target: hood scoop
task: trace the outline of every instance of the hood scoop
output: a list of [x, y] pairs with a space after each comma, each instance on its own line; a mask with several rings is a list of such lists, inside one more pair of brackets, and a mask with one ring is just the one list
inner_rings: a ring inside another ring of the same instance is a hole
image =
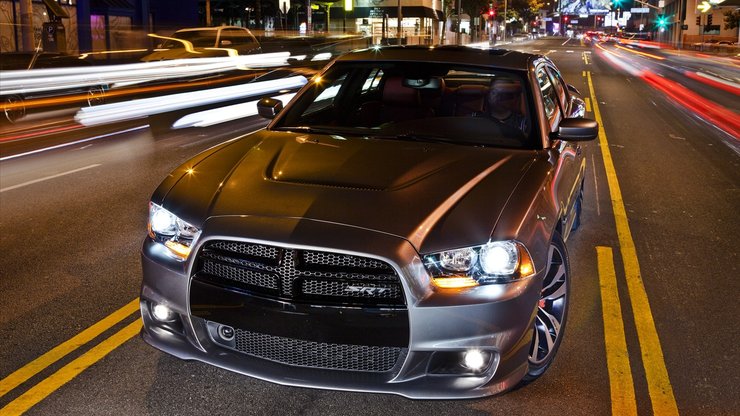
[[418, 143], [410, 143], [406, 146], [398, 146], [398, 142], [378, 142], [372, 143], [368, 140], [359, 139], [347, 140], [338, 140], [330, 136], [311, 136], [310, 140], [303, 136], [298, 136], [295, 141], [287, 142], [274, 156], [267, 166], [265, 177], [275, 182], [295, 184], [299, 185], [363, 191], [386, 191], [402, 188], [444, 168], [449, 163], [440, 158], [430, 157], [428, 150]]

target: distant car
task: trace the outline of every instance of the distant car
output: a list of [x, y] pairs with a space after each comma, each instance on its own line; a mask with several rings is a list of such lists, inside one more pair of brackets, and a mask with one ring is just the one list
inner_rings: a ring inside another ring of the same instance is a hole
[[703, 42], [695, 42], [691, 44], [695, 49], [699, 49], [709, 51], [724, 51], [731, 50], [737, 46], [737, 44], [733, 42], [726, 40], [710, 39]]
[[482, 50], [453, 46], [399, 46], [356, 51], [337, 58], [300, 90], [285, 108], [279, 100], [264, 97], [257, 105], [261, 115], [274, 119], [266, 128], [207, 150], [174, 170], [154, 192], [149, 205], [148, 234], [142, 248], [143, 279], [141, 293], [142, 337], [150, 345], [183, 359], [196, 360], [275, 383], [305, 387], [398, 394], [413, 398], [468, 398], [496, 394], [539, 378], [551, 364], [564, 336], [570, 298], [571, 271], [565, 241], [579, 225], [584, 189], [585, 159], [578, 142], [595, 139], [599, 128], [595, 121], [582, 118], [586, 107], [574, 88], [565, 83], [554, 63], [544, 56], [504, 50]]
[[231, 54], [243, 55], [261, 53], [261, 45], [253, 34], [246, 28], [234, 26], [188, 28], [177, 30], [171, 37], [158, 37], [164, 40], [151, 54], [145, 56], [140, 60], [145, 62], [176, 59], [227, 56]]

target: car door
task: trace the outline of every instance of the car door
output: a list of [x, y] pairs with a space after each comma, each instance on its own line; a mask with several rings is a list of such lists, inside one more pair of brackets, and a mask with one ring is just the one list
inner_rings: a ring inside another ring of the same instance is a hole
[[570, 107], [568, 90], [561, 77], [552, 75], [559, 72], [548, 63], [543, 63], [536, 67], [535, 72], [542, 100], [543, 110], [548, 122], [550, 141], [550, 150], [554, 159], [555, 173], [554, 191], [560, 208], [560, 218], [562, 222], [562, 235], [564, 239], [568, 238], [575, 216], [575, 205], [580, 192], [581, 179], [585, 168], [580, 147], [577, 143], [560, 140], [554, 138], [560, 123], [569, 113]]

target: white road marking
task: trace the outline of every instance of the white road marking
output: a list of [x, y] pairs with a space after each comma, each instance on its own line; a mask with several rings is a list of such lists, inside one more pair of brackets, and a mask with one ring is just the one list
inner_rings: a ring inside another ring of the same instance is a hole
[[69, 171], [45, 177], [33, 180], [19, 184], [4, 188], [0, 188], [0, 193], [3, 192], [23, 187], [29, 185], [52, 179], [71, 174], [101, 166], [101, 164], [94, 164]]
[[149, 124], [144, 125], [125, 130], [115, 132], [80, 140], [68, 143], [65, 143], [58, 145], [18, 154], [4, 157], [0, 157], [0, 161], [3, 161], [29, 155], [60, 148], [74, 145], [91, 141], [99, 139], [143, 129], [149, 127]]

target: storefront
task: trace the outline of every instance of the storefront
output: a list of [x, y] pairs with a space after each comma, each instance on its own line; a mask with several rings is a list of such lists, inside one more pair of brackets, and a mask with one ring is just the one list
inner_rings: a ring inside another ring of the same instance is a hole
[[399, 11], [398, 0], [355, 0], [351, 11], [344, 10], [339, 3], [335, 3], [336, 7], [331, 8], [330, 31], [340, 31], [362, 33], [373, 37], [373, 44], [388, 43], [396, 43], [400, 36], [402, 43], [415, 44], [431, 44], [440, 30], [444, 17], [441, 0], [401, 0], [401, 34], [398, 33], [398, 17]]

